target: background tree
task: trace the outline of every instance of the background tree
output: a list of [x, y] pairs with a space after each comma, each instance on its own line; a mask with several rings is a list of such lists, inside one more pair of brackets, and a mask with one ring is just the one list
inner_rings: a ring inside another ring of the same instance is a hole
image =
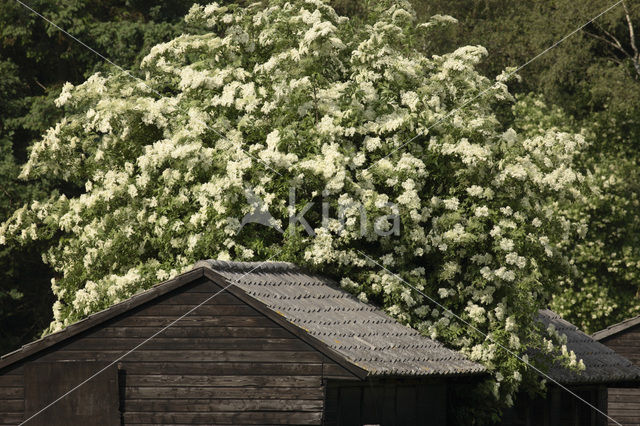
[[[588, 230], [583, 243], [574, 244], [572, 256], [575, 268], [580, 277], [565, 286], [553, 303], [553, 308], [589, 333], [640, 313], [640, 211], [637, 206], [640, 195], [639, 171], [640, 155], [640, 85], [637, 26], [640, 22], [640, 5], [634, 1], [619, 5], [520, 71], [521, 81], [509, 84], [514, 93], [526, 94], [534, 92], [542, 96], [544, 103], [558, 106], [560, 110], [545, 107], [545, 118], [532, 110], [531, 115], [546, 121], [553, 120], [559, 127], [576, 131], [584, 129], [590, 142], [589, 149], [581, 155], [580, 169], [591, 176], [591, 186], [599, 188], [586, 203], [569, 206], [575, 217], [580, 217], [588, 223]], [[459, 25], [451, 27], [445, 37], [441, 37], [434, 45], [445, 50], [461, 44], [481, 44], [487, 48], [490, 58], [478, 66], [486, 76], [498, 75], [506, 67], [525, 63], [610, 6], [611, 2], [603, 1], [577, 2], [566, 0], [538, 0], [526, 2], [513, 2], [498, 0], [467, 0], [439, 1], [416, 1], [416, 9], [426, 17], [435, 13], [449, 14], [459, 19]], [[521, 107], [533, 106], [531, 101]]]
[[[46, 306], [52, 304], [51, 295], [31, 283], [46, 282], [50, 279], [50, 270], [41, 263], [41, 251], [47, 248], [42, 244], [34, 244], [28, 249], [16, 247], [10, 248], [6, 247], [0, 248], [0, 265], [3, 271], [0, 280], [0, 315], [2, 319], [0, 327], [0, 351], [5, 352], [28, 339], [40, 334], [49, 317], [46, 313], [51, 310]], [[5, 129], [0, 129], [0, 218], [6, 220], [17, 207], [42, 196], [40, 184], [29, 185], [16, 179], [21, 167], [14, 161], [10, 132]], [[18, 107], [19, 102], [16, 98], [16, 93], [22, 89], [16, 67], [7, 62], [0, 62], [0, 71], [4, 77], [0, 81], [0, 99], [6, 100], [0, 104], [0, 117], [6, 117]], [[30, 280], [28, 285], [22, 285], [21, 280], [27, 276]], [[1, 121], [0, 128], [5, 121]], [[35, 311], [41, 314], [34, 315]]]

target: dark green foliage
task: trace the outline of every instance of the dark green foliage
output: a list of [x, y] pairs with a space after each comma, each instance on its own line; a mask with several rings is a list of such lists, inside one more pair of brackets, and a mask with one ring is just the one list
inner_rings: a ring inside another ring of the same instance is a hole
[[[93, 73], [113, 66], [15, 1], [10, 0], [0, 3], [0, 220], [4, 221], [15, 209], [52, 191], [73, 192], [76, 188], [61, 187], [55, 182], [24, 182], [17, 179], [20, 169], [19, 165], [26, 160], [30, 144], [61, 117], [62, 111], [56, 108], [53, 102], [65, 82], [79, 83]], [[154, 44], [171, 39], [182, 32], [183, 17], [194, 2], [187, 0], [168, 0], [160, 3], [142, 0], [124, 1], [120, 0], [106, 1], [68, 0], [60, 1], [38, 0], [27, 2], [29, 6], [119, 66], [129, 69], [139, 62]], [[2, 247], [0, 251], [0, 353], [4, 353], [38, 336], [51, 320], [51, 306], [53, 299], [50, 288], [51, 271], [41, 262], [41, 254], [47, 246], [40, 243], [26, 247]]]
[[[640, 190], [638, 166], [640, 161], [640, 79], [640, 3], [624, 1], [518, 71], [522, 81], [510, 83], [512, 90], [520, 94], [538, 93], [545, 103], [559, 107], [558, 112], [550, 109], [545, 117], [531, 117], [533, 126], [556, 119], [569, 131], [586, 129], [592, 146], [582, 162], [583, 170], [593, 173], [591, 183], [599, 188], [584, 206], [574, 206], [575, 214], [587, 222], [589, 228], [584, 241], [576, 244], [574, 258], [578, 276], [571, 289], [556, 299], [554, 308], [589, 333], [640, 313]], [[459, 20], [459, 25], [451, 26], [448, 34], [434, 44], [440, 52], [467, 44], [480, 44], [487, 48], [489, 55], [480, 68], [491, 79], [508, 67], [517, 67], [525, 64], [611, 6], [614, 2], [603, 0], [580, 2], [569, 0], [535, 0], [524, 2], [497, 0], [414, 0], [417, 12], [424, 17], [438, 13], [451, 15]]]
[[[599, 142], [608, 150], [619, 150], [640, 144], [640, 123], [636, 118], [640, 109], [640, 67], [640, 57], [635, 58], [624, 6], [618, 5], [528, 65], [519, 72], [523, 80], [512, 88], [518, 93], [538, 92], [544, 95], [545, 101], [559, 106], [569, 114], [596, 126]], [[507, 67], [517, 67], [526, 63], [611, 6], [613, 2], [604, 0], [581, 2], [569, 0], [537, 0], [522, 2], [499, 0], [414, 0], [416, 9], [423, 17], [437, 13], [448, 14], [458, 19], [459, 23], [440, 43], [443, 51], [466, 44], [479, 44], [487, 48], [489, 55], [482, 68], [487, 76], [494, 77]], [[640, 5], [635, 2], [626, 2], [628, 14], [635, 27], [636, 48], [639, 44]], [[612, 46], [613, 39], [620, 41], [620, 49]]]

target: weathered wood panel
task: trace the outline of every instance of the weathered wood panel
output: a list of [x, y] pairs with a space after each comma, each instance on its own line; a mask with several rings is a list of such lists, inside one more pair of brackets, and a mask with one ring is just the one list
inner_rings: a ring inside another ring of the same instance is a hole
[[433, 409], [436, 407], [447, 407], [447, 397], [446, 386], [441, 384], [437, 386], [433, 386], [423, 384], [418, 386], [418, 392], [416, 404], [416, 410], [418, 419], [428, 419], [434, 424], [447, 424], [447, 414], [446, 410]]
[[640, 325], [623, 331], [602, 340], [601, 343], [609, 347], [635, 364], [640, 366]]
[[16, 413], [24, 411], [24, 401], [21, 397], [20, 399], [0, 399], [0, 412]]
[[24, 367], [18, 367], [5, 371], [4, 374], [0, 373], [0, 424], [18, 424], [23, 419], [24, 413]]
[[[190, 285], [187, 292], [183, 292], [183, 294], [191, 294], [204, 293], [210, 295], [217, 293], [222, 289], [219, 285], [210, 280], [206, 278]], [[239, 300], [231, 295], [232, 294], [222, 292], [216, 296], [216, 300], [220, 300], [220, 303], [224, 303], [225, 297], [228, 296], [234, 300]]]
[[[229, 305], [205, 304], [192, 311], [188, 316], [261, 316], [261, 314], [254, 309], [248, 306], [235, 304]], [[165, 316], [174, 319], [188, 312], [193, 309], [193, 305], [163, 304], [160, 304], [143, 309], [136, 314], [137, 318], [148, 316]]]
[[0, 424], [19, 424], [24, 416], [24, 380], [22, 375], [23, 369], [20, 369], [20, 374], [13, 373], [0, 376]]
[[[626, 426], [640, 426], [640, 389], [631, 389], [609, 388], [608, 399], [608, 413], [612, 418]], [[615, 425], [615, 423], [610, 420], [609, 425]]]
[[[126, 356], [127, 361], [148, 361], [152, 362], [169, 361], [212, 362], [216, 361], [235, 362], [255, 362], [312, 363], [321, 362], [324, 358], [322, 354], [310, 351], [282, 351], [238, 350], [147, 350], [141, 348]], [[58, 350], [42, 356], [40, 360], [47, 361], [113, 361], [126, 352], [122, 350], [86, 351], [78, 350], [70, 351]]]
[[298, 399], [294, 400], [288, 399], [245, 399], [205, 400], [207, 399], [181, 399], [177, 405], [173, 399], [131, 399], [126, 401], [126, 410], [132, 412], [164, 412], [171, 410], [175, 412], [215, 412], [238, 411], [244, 412], [253, 411], [308, 411], [317, 412], [322, 410], [323, 403], [322, 399]]
[[[106, 426], [115, 426], [120, 424], [120, 414], [118, 410], [118, 377], [116, 368], [94, 363], [76, 363], [69, 365], [58, 363], [31, 362], [25, 365], [25, 420], [33, 416], [27, 423], [31, 426], [65, 426], [71, 424], [98, 424]], [[74, 389], [77, 385], [91, 377], [93, 377], [80, 388]]]
[[[190, 338], [240, 337], [251, 338], [282, 338], [289, 337], [292, 335], [288, 331], [274, 325], [270, 327], [224, 327], [226, 326], [199, 328], [187, 327], [183, 327], [177, 324], [162, 332], [158, 337]], [[90, 336], [93, 338], [108, 338], [112, 337], [129, 338], [147, 338], [151, 336], [157, 331], [157, 327], [148, 327], [140, 326], [138, 327], [106, 327], [97, 331]]]
[[[183, 327], [214, 327], [218, 326], [229, 327], [266, 327], [270, 325], [276, 326], [266, 318], [258, 316], [203, 316], [193, 314], [181, 319], [176, 325]], [[174, 321], [175, 317], [157, 316], [133, 316], [122, 319], [113, 325], [118, 327], [137, 327], [143, 325], [149, 327], [155, 327], [159, 329], [170, 324]]]
[[4, 412], [0, 413], [0, 424], [6, 424], [15, 425], [20, 423], [23, 419], [23, 413], [21, 412], [15, 412], [17, 413], [9, 412]]
[[[174, 387], [127, 387], [125, 391], [125, 398], [127, 401], [131, 399], [204, 399], [208, 400], [215, 399], [238, 399], [242, 398], [257, 399], [286, 399], [290, 400], [303, 399], [322, 399], [324, 395], [323, 387], [312, 388], [270, 387], [198, 387], [176, 386]], [[178, 400], [175, 404], [179, 404]]]
[[351, 373], [343, 367], [335, 363], [329, 362], [323, 365], [323, 374], [322, 374], [325, 379], [332, 379], [351, 380], [355, 379], [352, 373]]
[[1, 384], [4, 377], [9, 376], [16, 375], [20, 375], [24, 374], [24, 367], [21, 365], [18, 365], [9, 367], [4, 371], [0, 372], [0, 384]]
[[[236, 338], [232, 337], [208, 338], [191, 338], [187, 337], [175, 338], [167, 338], [160, 335], [145, 343], [140, 349], [145, 350], [241, 350], [264, 351], [309, 351], [309, 345], [295, 338]], [[133, 348], [140, 344], [141, 338], [84, 338], [64, 346], [58, 351], [80, 351], [103, 350], [121, 350], [125, 351]]]
[[359, 383], [340, 381], [329, 381], [326, 396], [325, 425], [330, 426], [373, 424], [405, 426], [430, 424], [439, 425], [446, 425], [446, 406], [447, 392], [445, 384], [432, 379], [399, 380], [385, 379], [370, 379]]
[[3, 387], [22, 387], [24, 384], [23, 376], [21, 375], [15, 374], [13, 375], [8, 375], [0, 376], [0, 386]]
[[295, 376], [308, 375], [322, 377], [322, 363], [292, 363], [270, 362], [184, 362], [180, 361], [166, 362], [132, 362], [128, 360], [121, 363], [123, 369], [140, 374], [158, 374], [158, 372], [167, 372], [170, 374], [174, 374], [223, 375], [268, 375]]
[[296, 411], [286, 412], [256, 411], [254, 412], [243, 412], [227, 413], [223, 412], [211, 413], [142, 413], [130, 412], [124, 414], [124, 419], [126, 424], [186, 424], [190, 425], [205, 424], [261, 425], [270, 424], [293, 425], [317, 425], [321, 424], [322, 418], [322, 412], [300, 412]]
[[318, 376], [284, 376], [262, 375], [231, 375], [227, 376], [209, 375], [174, 375], [145, 374], [141, 375], [127, 375], [127, 386], [151, 386], [155, 387], [164, 386], [186, 386], [190, 387], [197, 386], [230, 387], [318, 387], [322, 386], [322, 378]]
[[638, 346], [640, 343], [640, 330], [634, 328], [622, 331], [618, 334], [606, 338], [602, 341], [615, 342], [626, 342], [634, 346]]
[[[602, 415], [567, 391], [550, 385], [544, 398], [540, 397], [531, 398], [529, 394], [523, 393], [518, 394], [514, 406], [505, 411], [500, 424], [506, 426], [591, 426], [603, 426], [607, 424], [607, 419]], [[605, 412], [607, 407], [606, 396], [606, 388], [602, 386], [573, 386], [568, 388], [585, 401]]]
[[0, 376], [0, 424], [18, 424], [23, 420], [24, 414], [24, 391], [23, 368], [13, 369]]
[[4, 387], [0, 388], [0, 399], [16, 399], [23, 398], [24, 396], [24, 387], [20, 386], [21, 387]]
[[[219, 290], [206, 293], [194, 293], [192, 289], [191, 289], [186, 292], [168, 295], [154, 302], [157, 304], [165, 305], [187, 305], [193, 307], [201, 303], [211, 297], [213, 294], [218, 292]], [[202, 306], [206, 306], [210, 304], [223, 305], [243, 305], [243, 303], [234, 296], [228, 293], [224, 292], [220, 293]]]

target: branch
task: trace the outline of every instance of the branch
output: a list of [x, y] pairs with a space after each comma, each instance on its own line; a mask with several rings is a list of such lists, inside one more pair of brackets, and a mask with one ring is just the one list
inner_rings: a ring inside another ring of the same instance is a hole
[[625, 13], [625, 17], [627, 21], [629, 30], [630, 43], [633, 50], [636, 56], [638, 56], [639, 52], [637, 46], [636, 47], [634, 28], [631, 19], [629, 11], [624, 1], [622, 3]]
[[[624, 2], [622, 2], [624, 7], [626, 20], [629, 28], [630, 42], [632, 53], [628, 52], [622, 45], [622, 44], [616, 37], [601, 26], [594, 22], [595, 26], [606, 35], [606, 37], [601, 35], [592, 33], [584, 30], [585, 34], [605, 43], [616, 51], [620, 52], [631, 61], [638, 76], [640, 76], [640, 53], [635, 42], [635, 36], [633, 24], [631, 20], [630, 14]], [[616, 63], [620, 63], [618, 61], [614, 60]], [[631, 73], [628, 74], [633, 78]]]
[[613, 42], [609, 41], [612, 45], [616, 46], [619, 49], [626, 53], [627, 53], [618, 39], [612, 34], [595, 22], [594, 23], [595, 25], [612, 40], [613, 40]]
[[[608, 38], [595, 34], [589, 32], [585, 30], [584, 33], [588, 35], [604, 42], [623, 53], [624, 55], [628, 57], [630, 56], [628, 52], [618, 43], [615, 43], [608, 39]], [[616, 41], [617, 42], [617, 38]]]
[[624, 67], [624, 62], [616, 57], [612, 52], [612, 56], [608, 57], [607, 59], [612, 61], [619, 66], [624, 68], [627, 73], [630, 77], [634, 77], [630, 74], [629, 75], [627, 68], [629, 67]]
[[622, 4], [625, 12], [625, 17], [628, 25], [630, 42], [631, 47], [634, 53], [632, 60], [634, 66], [639, 76], [640, 76], [640, 54], [636, 45], [634, 27], [631, 19], [630, 14], [625, 2], [623, 0]]
[[34, 79], [35, 83], [40, 87], [46, 92], [47, 90], [47, 88], [43, 85], [35, 78]]
[[2, 190], [2, 191], [7, 197], [8, 203], [9, 201], [9, 206], [12, 206], [12, 197], [9, 193], [4, 187], [5, 186], [0, 186], [0, 190]]

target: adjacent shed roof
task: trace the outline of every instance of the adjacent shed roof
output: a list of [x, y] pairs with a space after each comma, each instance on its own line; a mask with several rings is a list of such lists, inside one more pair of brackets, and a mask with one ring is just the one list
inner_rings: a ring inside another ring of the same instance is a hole
[[584, 371], [579, 372], [563, 368], [554, 367], [549, 371], [549, 375], [559, 382], [568, 384], [589, 383], [631, 383], [640, 381], [640, 369], [630, 361], [609, 348], [598, 342], [578, 329], [577, 327], [563, 319], [557, 314], [550, 310], [540, 310], [538, 319], [546, 326], [553, 325], [558, 332], [567, 336], [567, 349], [574, 351], [577, 357], [583, 360], [586, 367]]
[[402, 325], [375, 306], [362, 302], [344, 290], [328, 278], [306, 272], [291, 263], [271, 262], [266, 264], [247, 262], [228, 262], [207, 260], [199, 262], [195, 266], [204, 266], [218, 272], [245, 292], [325, 344], [351, 362], [364, 369], [371, 375], [452, 375], [484, 372], [484, 367], [467, 359], [464, 355], [424, 336], [413, 329]]
[[592, 337], [596, 340], [600, 341], [614, 335], [640, 324], [640, 315], [636, 316], [637, 317], [630, 318], [621, 322], [610, 326], [604, 329], [597, 332], [593, 333]]

